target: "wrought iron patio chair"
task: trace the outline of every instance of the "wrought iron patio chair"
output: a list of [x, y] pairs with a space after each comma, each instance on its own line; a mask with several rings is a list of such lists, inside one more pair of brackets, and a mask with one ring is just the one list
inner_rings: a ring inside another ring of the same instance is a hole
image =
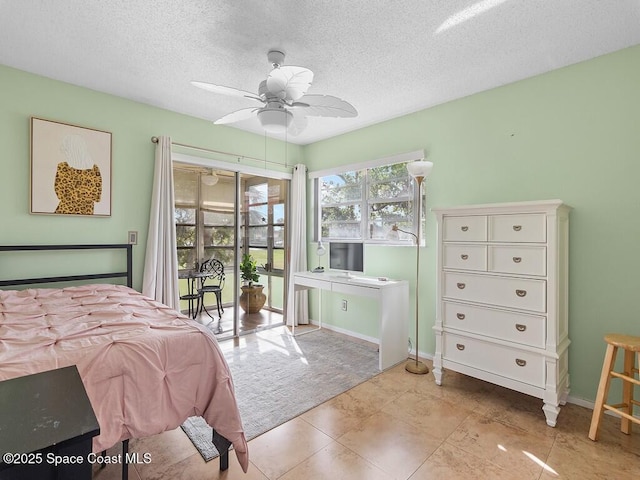
[[207, 309], [205, 304], [204, 297], [206, 293], [214, 293], [216, 297], [218, 315], [220, 319], [224, 310], [222, 303], [222, 292], [225, 282], [224, 266], [221, 261], [214, 259], [209, 259], [201, 264], [200, 269], [201, 274], [208, 274], [200, 277], [200, 287], [198, 291], [203, 297], [200, 303], [200, 314], [203, 310], [212, 318], [213, 318]]

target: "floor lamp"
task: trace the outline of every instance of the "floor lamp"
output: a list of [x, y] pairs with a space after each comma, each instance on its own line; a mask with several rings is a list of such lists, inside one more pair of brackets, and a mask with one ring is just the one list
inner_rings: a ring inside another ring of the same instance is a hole
[[429, 372], [428, 366], [418, 360], [419, 310], [419, 290], [420, 268], [420, 248], [421, 238], [420, 240], [422, 217], [421, 211], [422, 205], [422, 191], [421, 189], [423, 181], [429, 174], [433, 166], [433, 163], [425, 160], [419, 160], [407, 164], [407, 169], [409, 173], [416, 181], [418, 190], [417, 201], [417, 234], [399, 229], [396, 225], [392, 226], [394, 231], [399, 231], [413, 235], [416, 240], [416, 278], [415, 301], [415, 359], [407, 361], [405, 368], [408, 372], [416, 374], [425, 374]]

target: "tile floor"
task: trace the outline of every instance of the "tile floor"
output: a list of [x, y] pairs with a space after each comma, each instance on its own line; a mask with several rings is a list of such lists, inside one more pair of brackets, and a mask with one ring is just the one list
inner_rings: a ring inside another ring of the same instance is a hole
[[[212, 330], [218, 340], [223, 341], [233, 338], [234, 310], [233, 306], [226, 306], [221, 317], [218, 317], [217, 311], [215, 305], [206, 307], [213, 317], [209, 317], [204, 311], [194, 319]], [[283, 316], [281, 313], [263, 308], [260, 312], [253, 314], [248, 314], [240, 309], [239, 316], [239, 329], [241, 335], [258, 330], [265, 329], [269, 329], [278, 326], [284, 325]]]
[[[598, 443], [587, 438], [592, 410], [568, 403], [561, 411], [556, 429], [546, 426], [540, 400], [455, 373], [447, 372], [442, 386], [435, 385], [433, 375], [418, 376], [406, 372], [403, 365], [399, 365], [249, 442], [250, 467], [246, 475], [242, 472], [233, 451], [230, 456], [230, 468], [226, 473], [219, 472], [217, 459], [206, 464], [180, 428], [151, 437], [131, 442], [131, 451], [150, 454], [151, 463], [129, 466], [129, 479], [134, 480], [168, 479], [321, 480], [329, 479], [358, 480], [407, 479], [414, 480], [497, 479], [606, 479], [619, 480], [640, 478], [640, 428], [635, 424], [631, 436], [619, 432], [619, 421], [608, 415], [604, 418]], [[94, 469], [94, 480], [108, 480], [120, 478], [120, 465], [112, 465], [102, 470]], [[234, 348], [233, 342], [222, 342], [223, 348]]]

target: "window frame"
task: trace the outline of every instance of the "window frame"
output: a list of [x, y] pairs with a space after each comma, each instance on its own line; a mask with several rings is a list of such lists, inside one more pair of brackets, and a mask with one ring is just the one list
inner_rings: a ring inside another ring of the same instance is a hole
[[[208, 250], [218, 250], [231, 252], [231, 256], [234, 257], [235, 247], [235, 241], [228, 245], [215, 243], [215, 239], [212, 235], [211, 244], [205, 242], [207, 229], [226, 228], [233, 229], [235, 236], [235, 225], [220, 225], [213, 223], [208, 223], [205, 219], [206, 213], [229, 213], [234, 216], [235, 222], [235, 212], [228, 212], [205, 206], [203, 196], [203, 188], [201, 179], [203, 175], [207, 175], [210, 171], [192, 165], [174, 161], [172, 167], [174, 175], [178, 171], [182, 171], [194, 176], [195, 180], [195, 204], [179, 203], [174, 200], [174, 213], [177, 209], [194, 210], [194, 215], [195, 223], [181, 223], [175, 222], [176, 236], [178, 227], [194, 227], [195, 235], [194, 245], [190, 246], [181, 246], [177, 245], [177, 252], [184, 251], [190, 251], [193, 261], [186, 264], [186, 268], [182, 268], [179, 261], [178, 268], [180, 272], [199, 268], [200, 262], [210, 257], [207, 253]], [[226, 268], [233, 268], [234, 263], [223, 262]]]
[[[288, 213], [286, 208], [288, 193], [279, 194], [278, 202], [274, 202], [270, 192], [273, 182], [280, 182], [284, 179], [265, 177], [259, 177], [258, 181], [248, 181], [245, 188], [247, 192], [251, 187], [265, 185], [267, 189], [265, 198], [259, 199], [254, 201], [246, 200], [243, 209], [244, 221], [241, 222], [240, 235], [242, 239], [241, 245], [244, 253], [251, 253], [251, 250], [266, 250], [267, 261], [266, 266], [262, 265], [257, 266], [259, 273], [267, 273], [272, 276], [279, 277], [284, 277], [286, 269], [276, 266], [275, 260], [276, 252], [282, 252], [283, 264], [287, 246], [287, 234], [286, 225]], [[267, 211], [265, 223], [251, 224], [251, 217], [250, 212], [252, 207], [265, 207]], [[265, 244], [252, 243], [250, 231], [265, 228], [266, 230], [266, 240]], [[274, 216], [275, 205], [282, 205], [283, 209], [282, 222], [276, 222]], [[282, 246], [277, 246], [275, 240], [275, 229], [282, 229]]]
[[[239, 162], [242, 160], [252, 158], [229, 153], [210, 151], [207, 150], [207, 156], [198, 156], [176, 152], [172, 152], [172, 169], [177, 168], [187, 170], [206, 170], [217, 169], [241, 174], [254, 175], [275, 180], [285, 180], [289, 182], [287, 188], [289, 188], [294, 175], [290, 172], [291, 168], [284, 165], [279, 166], [288, 171], [268, 170], [266, 168], [251, 166]], [[239, 248], [242, 241], [240, 237], [241, 233], [240, 229], [241, 223], [241, 209], [240, 200], [238, 197], [236, 207], [236, 217], [237, 229], [236, 233], [238, 239], [233, 249], [238, 259], [241, 254]], [[221, 160], [219, 156], [229, 156], [234, 158], [236, 162], [231, 162], [227, 160]], [[204, 246], [202, 253], [198, 253], [197, 247], [195, 245], [192, 249], [196, 252], [197, 258], [204, 254]], [[284, 249], [286, 252], [288, 240], [287, 236], [289, 232], [285, 231], [285, 245]], [[201, 242], [200, 232], [196, 232], [196, 238]], [[285, 214], [285, 219], [289, 214], [289, 205]], [[174, 210], [179, 207], [174, 201]], [[237, 272], [237, 265], [234, 265], [233, 270]], [[200, 182], [198, 179], [198, 188], [201, 188]], [[190, 247], [182, 247], [186, 249]]]
[[[388, 201], [370, 196], [370, 186], [375, 183], [371, 181], [370, 169], [403, 163], [404, 164], [425, 158], [424, 150], [419, 150], [374, 160], [320, 171], [309, 172], [309, 178], [313, 181], [314, 221], [314, 241], [358, 241], [366, 244], [385, 245], [415, 245], [415, 238], [411, 235], [403, 235], [399, 238], [372, 238], [373, 224], [370, 218], [370, 206], [377, 203], [395, 203], [395, 199]], [[347, 205], [360, 205], [360, 238], [338, 237], [333, 237], [329, 235], [322, 235], [323, 226], [322, 215], [322, 209], [328, 205], [332, 206]], [[323, 177], [347, 173], [349, 172], [362, 172], [360, 181], [361, 197], [359, 201], [352, 201], [323, 204], [321, 182]], [[412, 191], [396, 203], [411, 202], [411, 228], [403, 228], [417, 236], [419, 227], [423, 234], [426, 215], [426, 184], [423, 182], [422, 193], [422, 198], [419, 198], [419, 190], [415, 181], [407, 171], [407, 177], [397, 177], [397, 180], [409, 179]], [[416, 219], [417, 211], [415, 207], [418, 201], [422, 201], [421, 216], [420, 220]], [[421, 244], [425, 244], [424, 235], [420, 234]]]
[[[194, 241], [193, 245], [189, 246], [176, 245], [176, 252], [186, 251], [191, 252], [189, 256], [193, 257], [193, 263], [187, 264], [187, 269], [181, 269], [179, 264], [179, 271], [188, 270], [195, 267], [200, 257], [200, 238], [201, 234], [200, 221], [200, 176], [199, 172], [193, 169], [181, 167], [176, 167], [175, 162], [172, 166], [174, 176], [177, 169], [195, 175], [196, 192], [195, 193], [195, 203], [181, 203], [174, 201], [174, 221], [176, 232], [176, 238], [179, 227], [188, 227], [194, 229]], [[176, 209], [189, 210], [194, 210], [193, 218], [195, 223], [178, 223], [176, 216]]]

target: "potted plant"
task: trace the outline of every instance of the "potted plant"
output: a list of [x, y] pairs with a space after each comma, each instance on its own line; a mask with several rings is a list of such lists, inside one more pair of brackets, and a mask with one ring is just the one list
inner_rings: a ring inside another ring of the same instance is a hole
[[257, 264], [254, 258], [249, 254], [245, 253], [243, 256], [242, 261], [240, 265], [241, 277], [245, 285], [252, 286], [253, 282], [257, 282], [259, 280], [259, 276], [257, 272]]
[[239, 267], [244, 285], [240, 287], [242, 291], [239, 301], [241, 308], [247, 313], [256, 313], [260, 311], [266, 300], [266, 296], [263, 292], [264, 285], [253, 283], [259, 281], [259, 276], [257, 272], [257, 264], [254, 258], [249, 254], [245, 253]]

